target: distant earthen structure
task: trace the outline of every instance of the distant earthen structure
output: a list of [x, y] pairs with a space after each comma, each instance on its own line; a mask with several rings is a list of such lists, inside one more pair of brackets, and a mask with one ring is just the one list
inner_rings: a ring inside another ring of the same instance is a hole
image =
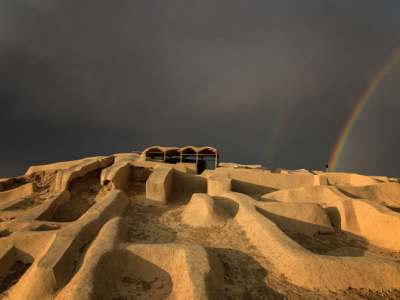
[[[85, 158], [77, 160], [30, 167], [24, 176], [0, 179], [0, 299], [260, 299], [400, 299], [400, 184], [398, 178], [318, 171], [277, 169], [274, 173], [262, 166], [220, 162], [219, 152], [214, 147], [162, 147], [154, 146], [143, 151]], [[212, 160], [213, 169], [207, 169], [206, 160]]]

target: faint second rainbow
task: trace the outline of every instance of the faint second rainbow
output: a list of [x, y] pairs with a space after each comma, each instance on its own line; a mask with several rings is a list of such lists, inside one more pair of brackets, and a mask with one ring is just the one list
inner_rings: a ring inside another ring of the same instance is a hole
[[369, 84], [367, 89], [362, 96], [358, 101], [353, 110], [349, 118], [341, 132], [339, 139], [338, 139], [330, 158], [329, 165], [331, 171], [335, 171], [337, 165], [345, 145], [352, 130], [359, 116], [363, 110], [365, 106], [370, 99], [374, 92], [381, 82], [385, 76], [389, 71], [396, 63], [400, 57], [400, 48], [392, 54], [392, 55], [389, 59], [379, 71], [373, 79]]
[[293, 108], [293, 106], [285, 106], [282, 111], [277, 120], [273, 129], [272, 139], [272, 143], [269, 144], [270, 146], [267, 157], [267, 162], [266, 166], [271, 169], [274, 165], [274, 162], [277, 152], [280, 143], [283, 136], [283, 133], [286, 127], [289, 120], [289, 117]]

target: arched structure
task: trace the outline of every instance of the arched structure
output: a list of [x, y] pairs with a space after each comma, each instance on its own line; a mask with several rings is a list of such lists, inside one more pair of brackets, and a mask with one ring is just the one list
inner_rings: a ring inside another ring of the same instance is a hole
[[219, 158], [219, 152], [214, 148], [209, 146], [200, 148], [192, 146], [187, 146], [182, 148], [172, 147], [165, 147], [156, 146], [145, 149], [142, 153], [141, 157], [157, 158], [161, 157], [165, 162], [167, 157], [180, 156], [180, 162], [182, 162], [183, 157], [191, 156], [196, 157], [196, 165], [198, 162], [199, 158], [210, 157], [215, 157], [215, 168], [217, 167]]
[[147, 149], [143, 151], [141, 156], [144, 157], [148, 157], [153, 159], [158, 157], [162, 157], [165, 161], [165, 152], [163, 148], [164, 147], [155, 146], [153, 147], [147, 148]]
[[196, 165], [198, 162], [198, 148], [191, 146], [188, 146], [181, 148], [181, 163], [183, 159], [191, 156], [196, 157]]
[[202, 158], [207, 157], [215, 157], [215, 168], [217, 168], [219, 157], [218, 151], [215, 148], [211, 147], [203, 147], [198, 149], [198, 156]]
[[181, 151], [180, 148], [165, 148], [165, 153], [167, 157], [179, 156], [181, 155]]
[[211, 157], [215, 157], [219, 158], [219, 156], [218, 152], [215, 148], [211, 147], [201, 147], [203, 148], [198, 148], [198, 154], [203, 157], [209, 156]]

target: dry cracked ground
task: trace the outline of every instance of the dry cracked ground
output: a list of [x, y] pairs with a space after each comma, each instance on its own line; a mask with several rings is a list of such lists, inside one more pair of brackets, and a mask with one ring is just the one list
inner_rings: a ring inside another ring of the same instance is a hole
[[[281, 271], [280, 261], [288, 256], [278, 247], [265, 250], [261, 243], [269, 243], [268, 227], [253, 230], [252, 218], [233, 212], [226, 195], [211, 198], [229, 213], [230, 217], [213, 226], [195, 226], [184, 218], [191, 200], [198, 191], [171, 190], [167, 205], [146, 205], [146, 182], [154, 169], [129, 166], [127, 183], [123, 190], [115, 189], [112, 181], [101, 181], [103, 170], [116, 166], [115, 159], [96, 158], [86, 161], [80, 161], [66, 168], [43, 170], [15, 178], [1, 181], [0, 204], [0, 299], [275, 299], [400, 299], [400, 292], [395, 285], [391, 288], [381, 287], [355, 287], [350, 284], [344, 288], [315, 287], [296, 284], [298, 277], [307, 276], [310, 265], [297, 260], [295, 264], [299, 274], [291, 275]], [[363, 229], [360, 215], [356, 216], [361, 233], [356, 234], [351, 224], [351, 216], [340, 214], [342, 225], [346, 218], [346, 226], [336, 224], [332, 213], [326, 214], [335, 233], [325, 234], [320, 231], [300, 230], [304, 224], [286, 223], [282, 213], [268, 211], [268, 205], [279, 203], [303, 203], [295, 188], [286, 196], [284, 189], [271, 189], [272, 193], [247, 192], [247, 197], [260, 209], [266, 209], [266, 213], [255, 212], [279, 229], [278, 237], [286, 242], [286, 238], [310, 257], [354, 260], [361, 259], [389, 263], [400, 268], [400, 249], [381, 242], [369, 231]], [[398, 231], [400, 196], [396, 192], [380, 193], [384, 200], [374, 199], [378, 204], [379, 216], [369, 212], [369, 208], [353, 208], [356, 213], [364, 211], [371, 224], [379, 217], [378, 227], [385, 222], [393, 227], [380, 229], [383, 236], [386, 230]], [[365, 198], [349, 184], [330, 184], [329, 187], [342, 186], [344, 208]], [[319, 194], [306, 202], [322, 204], [321, 209], [330, 213], [333, 201], [325, 203]], [[205, 213], [201, 204], [191, 218], [209, 218], [212, 212]], [[37, 184], [33, 191], [25, 194], [16, 191], [27, 184]], [[331, 278], [344, 276], [333, 268]], [[399, 182], [383, 182], [378, 184], [395, 186]], [[384, 271], [371, 267], [371, 273]], [[241, 212], [243, 203], [236, 209]], [[316, 269], [310, 272], [327, 272]], [[390, 214], [390, 221], [383, 218]], [[11, 197], [13, 190], [17, 196]], [[370, 274], [360, 274], [367, 278]]]

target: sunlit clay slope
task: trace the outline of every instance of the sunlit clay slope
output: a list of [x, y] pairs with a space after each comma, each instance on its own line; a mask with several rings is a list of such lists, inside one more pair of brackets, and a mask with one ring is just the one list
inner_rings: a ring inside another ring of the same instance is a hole
[[[25, 175], [0, 180], [0, 299], [221, 299], [400, 299], [400, 183], [383, 176], [364, 176], [357, 174], [313, 172], [304, 169], [292, 171], [281, 169], [273, 173], [260, 166], [218, 162], [219, 155], [214, 147], [150, 147], [141, 154], [124, 153], [30, 167]], [[208, 170], [203, 157], [215, 158], [216, 169]]]

